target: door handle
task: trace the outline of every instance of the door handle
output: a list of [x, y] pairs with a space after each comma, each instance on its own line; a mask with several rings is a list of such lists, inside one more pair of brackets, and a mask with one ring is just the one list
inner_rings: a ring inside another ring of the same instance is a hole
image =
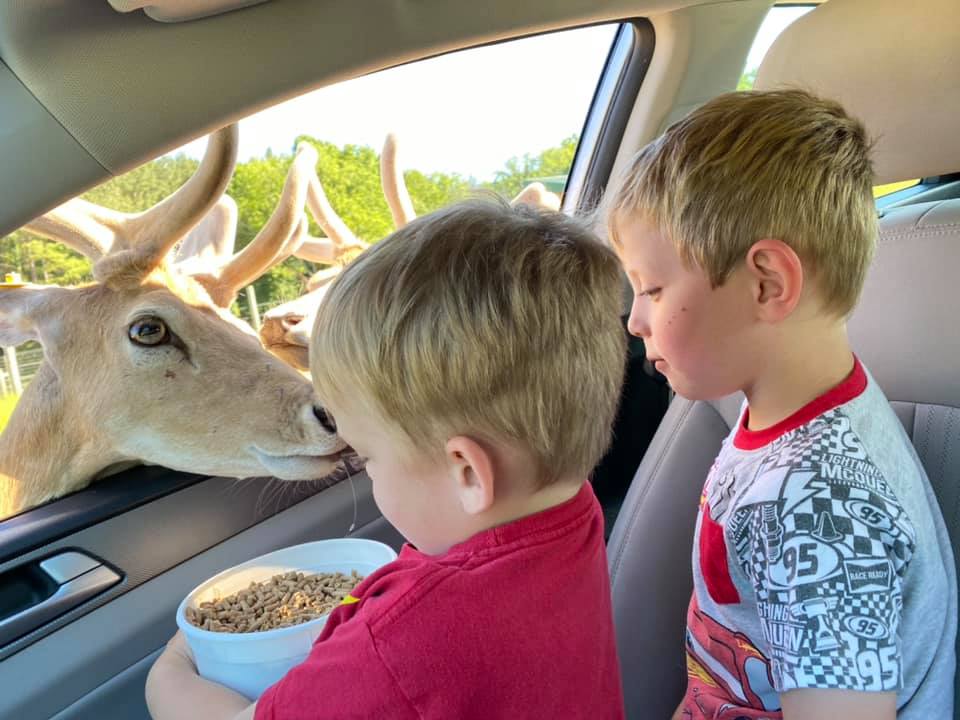
[[39, 561], [33, 561], [16, 567], [0, 575], [0, 596], [11, 599], [0, 609], [0, 647], [39, 628], [121, 581], [122, 577], [110, 568], [81, 552], [68, 551]]

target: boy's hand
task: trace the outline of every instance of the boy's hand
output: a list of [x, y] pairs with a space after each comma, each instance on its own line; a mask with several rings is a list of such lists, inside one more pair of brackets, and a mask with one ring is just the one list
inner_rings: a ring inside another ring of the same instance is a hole
[[780, 695], [784, 720], [811, 720], [823, 718], [844, 718], [844, 720], [896, 720], [896, 694], [892, 692], [867, 692], [839, 689], [797, 689]]
[[255, 707], [247, 698], [222, 685], [203, 679], [198, 674], [194, 659], [183, 634], [178, 631], [169, 642], [149, 672], [146, 684], [146, 700], [149, 711], [154, 720], [172, 720], [201, 717], [211, 720], [217, 719], [228, 720], [235, 718], [252, 718]]
[[188, 669], [197, 675], [196, 664], [188, 644], [182, 632], [179, 629], [167, 644], [162, 656], [168, 656], [168, 661], [185, 669]]

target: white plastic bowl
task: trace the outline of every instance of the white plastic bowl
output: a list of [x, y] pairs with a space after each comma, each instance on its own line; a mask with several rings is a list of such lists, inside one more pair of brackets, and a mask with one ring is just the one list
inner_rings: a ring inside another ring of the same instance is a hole
[[203, 630], [188, 622], [184, 613], [189, 605], [196, 608], [203, 602], [225, 597], [249, 586], [250, 582], [266, 581], [276, 574], [294, 571], [309, 573], [336, 572], [347, 574], [354, 570], [364, 577], [397, 557], [395, 550], [384, 544], [373, 540], [346, 538], [311, 542], [278, 550], [253, 559], [218, 574], [192, 590], [177, 608], [176, 620], [192, 651], [201, 676], [234, 689], [252, 700], [257, 698], [270, 686], [282, 678], [288, 670], [306, 659], [315, 640], [320, 633], [329, 615], [294, 626], [252, 633], [226, 633]]

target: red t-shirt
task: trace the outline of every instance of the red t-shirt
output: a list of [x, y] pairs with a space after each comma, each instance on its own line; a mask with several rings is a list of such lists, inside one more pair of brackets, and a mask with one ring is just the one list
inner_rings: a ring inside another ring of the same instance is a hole
[[619, 667], [615, 649], [602, 513], [588, 482], [573, 499], [546, 511], [479, 533], [440, 556], [428, 556], [405, 544], [397, 560], [371, 574], [351, 593], [359, 601], [334, 610], [307, 659], [260, 696], [255, 720], [284, 720], [330, 718], [427, 719], [566, 718], [619, 719], [624, 717]]

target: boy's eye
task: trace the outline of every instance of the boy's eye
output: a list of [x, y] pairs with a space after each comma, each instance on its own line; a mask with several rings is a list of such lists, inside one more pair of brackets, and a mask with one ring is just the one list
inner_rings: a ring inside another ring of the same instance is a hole
[[654, 298], [660, 294], [662, 288], [656, 287], [657, 288], [652, 288], [637, 293], [638, 296], [646, 296]]

